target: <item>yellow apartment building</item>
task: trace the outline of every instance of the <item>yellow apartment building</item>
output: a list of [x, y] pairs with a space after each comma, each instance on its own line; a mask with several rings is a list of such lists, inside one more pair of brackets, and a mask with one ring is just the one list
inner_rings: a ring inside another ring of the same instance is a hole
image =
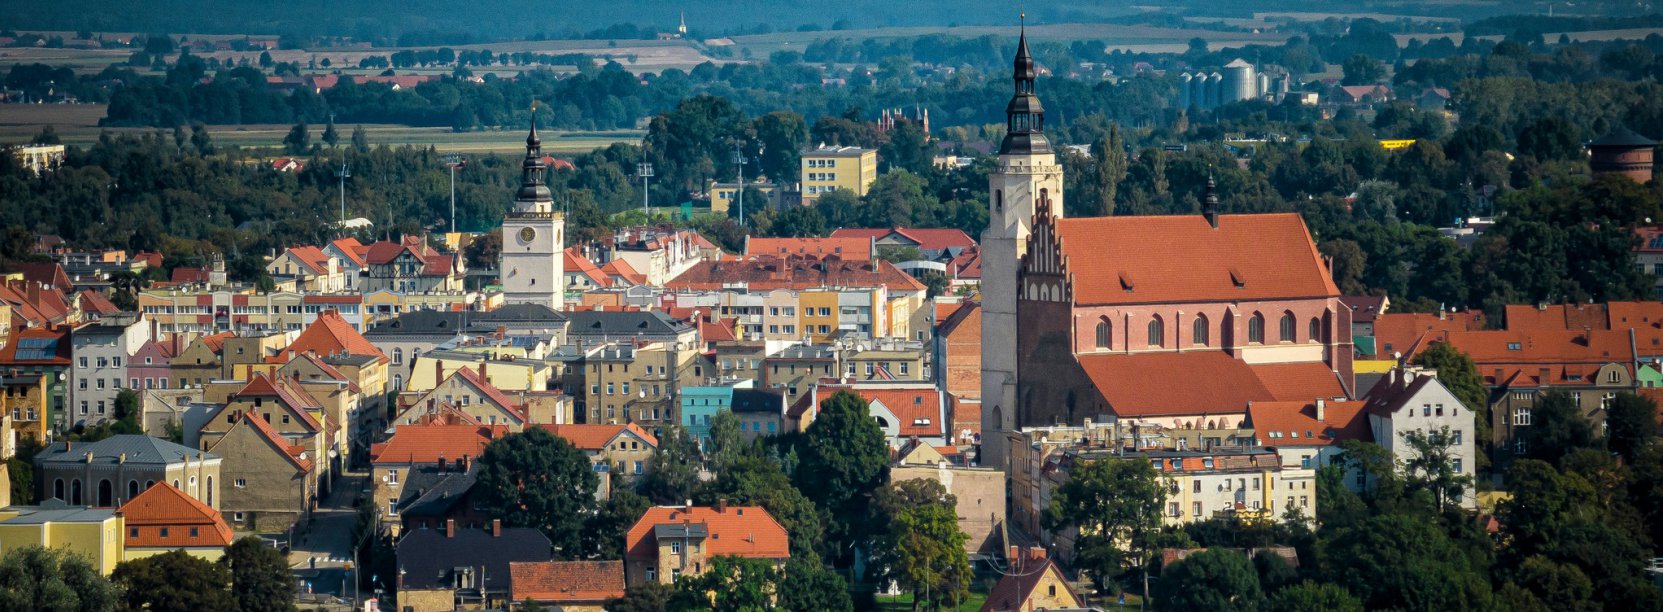
[[64, 549], [84, 557], [106, 577], [124, 557], [123, 520], [112, 508], [91, 508], [79, 506], [11, 506], [0, 510], [0, 549], [8, 551], [32, 545]]
[[857, 196], [864, 196], [870, 186], [877, 178], [877, 150], [857, 147], [822, 146], [801, 153], [801, 172], [802, 200], [804, 205], [812, 205], [821, 195], [836, 189], [848, 190]]

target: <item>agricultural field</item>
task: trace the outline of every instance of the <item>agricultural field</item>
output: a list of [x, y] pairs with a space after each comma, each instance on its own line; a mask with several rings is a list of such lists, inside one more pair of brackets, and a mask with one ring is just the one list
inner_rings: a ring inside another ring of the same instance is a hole
[[[143, 133], [155, 131], [149, 128], [99, 128], [96, 122], [106, 114], [104, 105], [0, 105], [0, 144], [26, 142], [48, 125], [52, 125], [64, 144], [84, 146], [95, 142], [101, 133]], [[524, 133], [516, 130], [484, 131], [457, 133], [443, 127], [415, 127], [381, 124], [365, 124], [364, 128], [371, 144], [431, 146], [442, 152], [476, 154], [510, 154], [524, 151]], [[633, 131], [578, 132], [543, 131], [543, 151], [554, 155], [573, 156], [618, 142], [637, 142], [644, 134]], [[208, 127], [214, 142], [219, 145], [258, 148], [265, 147], [278, 148], [292, 125], [226, 125]], [[349, 139], [355, 125], [337, 125], [343, 143]], [[320, 142], [324, 125], [310, 126], [312, 142]]]
[[[1287, 35], [1278, 33], [1231, 32], [1201, 29], [1183, 29], [1133, 25], [1065, 23], [1027, 26], [1027, 35], [1034, 41], [1069, 42], [1081, 40], [1102, 40], [1111, 50], [1118, 49], [1136, 52], [1182, 52], [1192, 38], [1206, 39], [1212, 48], [1231, 48], [1254, 44], [1279, 44], [1287, 39]], [[901, 38], [931, 35], [945, 35], [968, 38], [990, 35], [1011, 37], [1016, 29], [1012, 26], [956, 26], [952, 27], [901, 27], [814, 32], [785, 32], [757, 35], [738, 36], [731, 38], [739, 48], [749, 51], [752, 57], [765, 57], [774, 51], [783, 50], [801, 51], [817, 39], [844, 38], [856, 40]]]

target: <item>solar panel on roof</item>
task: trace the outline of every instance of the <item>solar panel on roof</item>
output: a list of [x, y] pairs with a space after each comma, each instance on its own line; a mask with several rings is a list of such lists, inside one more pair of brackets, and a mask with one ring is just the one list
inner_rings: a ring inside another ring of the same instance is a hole
[[56, 351], [52, 350], [32, 349], [20, 348], [16, 353], [15, 359], [25, 361], [50, 360], [56, 358]]
[[57, 338], [23, 338], [18, 340], [19, 348], [30, 349], [34, 349], [55, 348], [58, 343]]

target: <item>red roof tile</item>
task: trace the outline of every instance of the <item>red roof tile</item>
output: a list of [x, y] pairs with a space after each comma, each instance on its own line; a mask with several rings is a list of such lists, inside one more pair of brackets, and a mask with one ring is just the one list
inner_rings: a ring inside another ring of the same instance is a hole
[[442, 457], [454, 461], [466, 457], [478, 458], [492, 441], [507, 434], [507, 426], [490, 426], [435, 424], [397, 426], [394, 435], [385, 443], [372, 451], [371, 462], [379, 464], [435, 464]]
[[[1200, 215], [1091, 217], [1055, 219], [1057, 235], [1072, 278], [1075, 303], [1085, 305], [1101, 305], [1263, 300], [1336, 296], [1340, 295], [1300, 216], [1292, 213], [1220, 215], [1215, 229]], [[1106, 282], [1118, 277], [1130, 282], [1131, 290], [1124, 289], [1125, 282]]]
[[962, 230], [951, 228], [843, 228], [831, 232], [831, 238], [858, 238], [870, 240], [880, 240], [893, 236], [901, 238], [915, 245], [921, 250], [932, 251], [940, 251], [952, 248], [974, 248], [978, 243]]
[[[323, 310], [317, 317], [285, 350], [291, 357], [302, 353], [311, 352], [323, 355], [335, 354], [343, 351], [353, 355], [377, 357], [383, 364], [389, 360], [381, 351], [365, 338], [335, 310]], [[279, 356], [267, 361], [278, 363], [284, 363], [289, 359]]]
[[530, 600], [560, 604], [597, 603], [610, 598], [621, 597], [626, 593], [623, 561], [547, 561], [543, 562], [511, 562], [509, 567], [511, 599], [518, 602]]
[[523, 406], [514, 402], [499, 389], [488, 382], [470, 367], [463, 366], [453, 372], [452, 376], [461, 378], [476, 389], [487, 399], [515, 415], [522, 421], [526, 420]]
[[291, 463], [299, 472], [310, 473], [313, 467], [313, 461], [304, 457], [305, 448], [297, 445], [292, 445], [258, 413], [250, 411], [241, 413], [237, 424], [250, 427]]
[[1282, 401], [1309, 401], [1318, 398], [1330, 399], [1349, 395], [1337, 375], [1327, 364], [1317, 362], [1251, 365], [1250, 368], [1273, 398]]
[[540, 426], [558, 437], [564, 438], [580, 450], [593, 451], [604, 450], [607, 444], [627, 431], [632, 432], [641, 438], [650, 446], [656, 447], [658, 443], [654, 436], [635, 423], [623, 425], [609, 424], [544, 424]]
[[794, 256], [784, 259], [768, 256], [760, 256], [737, 261], [701, 262], [665, 285], [666, 289], [715, 290], [736, 283], [744, 283], [752, 290], [794, 289], [801, 290], [828, 287], [885, 287], [892, 291], [923, 291], [926, 287], [910, 275], [884, 260], [853, 261], [831, 256], [822, 259]]
[[626, 261], [622, 259], [614, 259], [601, 267], [601, 271], [614, 280], [622, 280], [634, 285], [641, 285], [646, 283], [646, 276], [638, 272]]
[[[139, 494], [120, 507], [118, 513], [122, 515], [128, 530], [124, 536], [128, 547], [226, 547], [233, 541], [233, 533], [220, 512], [164, 482], [160, 482]], [[164, 527], [169, 529], [168, 535], [163, 537], [160, 530]], [[198, 531], [195, 536], [190, 535], [192, 527]]]
[[308, 268], [313, 274], [328, 274], [328, 263], [330, 256], [324, 253], [320, 248], [313, 246], [295, 246], [288, 249], [285, 254], [291, 256], [297, 261]]
[[703, 524], [709, 535], [704, 542], [706, 557], [729, 556], [763, 559], [785, 559], [790, 557], [788, 535], [785, 529], [761, 506], [729, 506], [719, 513], [714, 507], [651, 507], [626, 533], [626, 559], [645, 560], [657, 558], [657, 551], [652, 535], [654, 525]]
[[122, 310], [101, 293], [90, 290], [83, 290], [78, 295], [81, 309], [85, 312], [90, 312], [102, 316], [118, 314]]
[[564, 270], [568, 273], [577, 273], [581, 274], [598, 287], [608, 287], [611, 283], [607, 275], [605, 274], [588, 259], [580, 254], [575, 247], [564, 249]]
[[364, 258], [369, 249], [354, 238], [343, 238], [330, 242], [355, 264], [360, 267], [366, 266], [368, 261]]
[[816, 257], [835, 255], [846, 260], [866, 261], [872, 258], [872, 244], [870, 238], [854, 237], [840, 237], [835, 234], [828, 238], [809, 237], [799, 238], [774, 238], [752, 237], [747, 239], [745, 256], [751, 257], [762, 255], [783, 258], [793, 255], [808, 255]]
[[1384, 313], [1375, 318], [1376, 349], [1378, 358], [1391, 358], [1394, 353], [1402, 353], [1405, 358], [1411, 358], [1426, 347], [1420, 339], [1429, 332], [1448, 331], [1474, 331], [1484, 329], [1485, 321], [1481, 311], [1437, 314], [1417, 313]]
[[[45, 365], [68, 366], [72, 363], [72, 354], [71, 329], [66, 325], [56, 327], [35, 327], [19, 330], [13, 333], [11, 339], [0, 347], [0, 365]], [[30, 355], [26, 353], [22, 359], [17, 354], [25, 340], [56, 340], [55, 349], [48, 358], [44, 353]]]
[[1261, 446], [1323, 446], [1336, 444], [1343, 440], [1371, 440], [1371, 431], [1367, 418], [1366, 401], [1324, 401], [1324, 419], [1317, 420], [1314, 402], [1255, 402], [1248, 407], [1249, 425], [1253, 428]]

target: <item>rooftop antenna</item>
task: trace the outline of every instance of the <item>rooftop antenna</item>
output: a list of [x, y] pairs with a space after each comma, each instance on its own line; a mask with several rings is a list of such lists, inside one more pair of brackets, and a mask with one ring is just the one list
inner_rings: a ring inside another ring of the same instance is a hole
[[340, 183], [340, 190], [339, 194], [340, 200], [340, 216], [341, 228], [344, 233], [345, 229], [344, 192], [344, 183], [345, 179], [350, 177], [350, 167], [348, 163], [343, 162], [339, 171], [338, 176]]

